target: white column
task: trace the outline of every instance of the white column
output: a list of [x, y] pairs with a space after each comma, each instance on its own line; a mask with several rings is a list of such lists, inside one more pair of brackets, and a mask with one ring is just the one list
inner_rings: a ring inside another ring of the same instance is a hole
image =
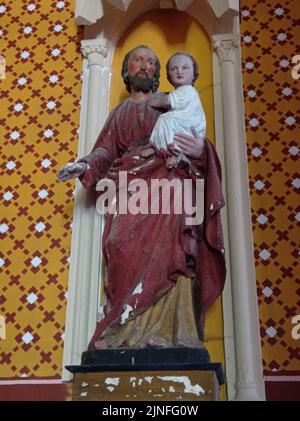
[[[72, 239], [71, 248], [67, 311], [63, 365], [79, 364], [82, 352], [86, 350], [89, 341], [94, 331], [98, 312], [100, 283], [102, 270], [102, 255], [101, 251], [102, 231], [102, 219], [95, 209], [95, 191], [85, 191], [78, 180], [76, 183]], [[85, 59], [84, 64], [79, 138], [78, 157], [82, 157], [90, 152], [107, 117], [108, 110], [110, 71], [106, 64], [106, 60], [108, 52], [106, 40], [100, 39], [93, 40], [83, 40], [81, 49]], [[70, 380], [70, 373], [63, 369], [63, 380]]]
[[[104, 65], [108, 54], [107, 44], [106, 40], [95, 40], [83, 40], [81, 50], [84, 57], [87, 61], [88, 83], [88, 92], [86, 108], [86, 130], [85, 149], [87, 153], [89, 153], [94, 144], [100, 128], [106, 120], [108, 103], [108, 93], [110, 72], [109, 68]], [[82, 109], [83, 110], [85, 104], [83, 104]]]
[[213, 36], [214, 48], [220, 61], [223, 110], [224, 146], [226, 181], [226, 202], [228, 218], [229, 244], [234, 323], [236, 366], [237, 381], [236, 386], [237, 393], [236, 400], [265, 400], [262, 367], [262, 363], [255, 273], [249, 191], [248, 183], [247, 156], [244, 124], [242, 88], [239, 76], [240, 71], [239, 54], [239, 39], [231, 34]]

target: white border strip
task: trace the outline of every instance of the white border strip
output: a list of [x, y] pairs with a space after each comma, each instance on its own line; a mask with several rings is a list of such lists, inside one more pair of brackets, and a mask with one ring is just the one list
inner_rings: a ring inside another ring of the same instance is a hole
[[3, 380], [1, 381], [0, 379], [0, 386], [3, 385], [18, 385], [23, 384], [21, 385], [27, 384], [25, 385], [32, 384], [43, 384], [47, 385], [56, 384], [66, 384], [60, 380]]
[[297, 376], [288, 376], [282, 375], [284, 376], [266, 376], [264, 377], [264, 381], [273, 382], [300, 382], [300, 376], [296, 375]]

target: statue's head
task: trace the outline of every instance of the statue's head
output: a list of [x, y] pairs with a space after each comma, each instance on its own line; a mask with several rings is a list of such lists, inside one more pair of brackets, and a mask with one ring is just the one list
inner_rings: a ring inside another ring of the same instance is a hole
[[157, 91], [159, 85], [160, 71], [160, 63], [158, 58], [152, 49], [145, 45], [140, 45], [128, 52], [124, 59], [122, 67], [122, 76], [128, 92], [132, 92], [132, 88], [137, 91], [142, 91], [146, 93], [150, 91], [155, 92]]
[[[171, 56], [168, 61], [166, 65], [167, 78], [170, 83], [174, 86], [174, 79], [173, 81], [174, 74], [172, 74], [174, 69], [173, 68], [175, 64], [176, 66], [176, 60], [181, 58], [182, 56], [186, 58], [188, 58], [184, 60], [188, 60], [187, 63], [191, 68], [193, 72], [193, 74], [191, 78], [191, 84], [194, 85], [195, 81], [198, 79], [199, 75], [199, 68], [198, 64], [194, 58], [193, 56], [188, 53], [184, 52], [177, 52]], [[183, 64], [183, 61], [181, 61], [181, 64]]]

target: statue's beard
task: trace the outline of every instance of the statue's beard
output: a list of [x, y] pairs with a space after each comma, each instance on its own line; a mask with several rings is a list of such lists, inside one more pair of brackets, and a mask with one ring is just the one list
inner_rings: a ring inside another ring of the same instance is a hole
[[142, 77], [138, 75], [129, 75], [129, 81], [131, 88], [135, 91], [141, 91], [145, 93], [147, 93], [151, 90], [152, 84], [152, 80], [145, 72], [145, 76], [143, 77]]

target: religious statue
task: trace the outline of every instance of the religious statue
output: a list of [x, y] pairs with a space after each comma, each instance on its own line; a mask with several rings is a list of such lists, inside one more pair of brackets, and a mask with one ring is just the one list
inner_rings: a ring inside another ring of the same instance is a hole
[[[215, 149], [209, 140], [203, 138], [206, 123], [201, 103], [192, 86], [197, 74], [194, 59], [187, 53], [176, 54], [168, 62], [167, 71], [176, 91], [167, 95], [157, 93], [160, 74], [160, 63], [156, 55], [149, 47], [142, 45], [133, 49], [125, 56], [122, 69], [122, 77], [130, 95], [111, 112], [90, 154], [73, 164], [69, 164], [59, 172], [59, 181], [78, 177], [85, 188], [95, 187], [99, 180], [112, 179], [120, 191], [119, 173], [126, 173], [129, 182], [140, 179], [150, 187], [147, 194], [152, 200], [150, 184], [154, 180], [182, 181], [189, 180], [192, 186], [191, 197], [197, 197], [198, 180], [204, 181], [204, 192], [203, 197], [204, 217], [199, 224], [190, 224], [185, 209], [180, 213], [174, 211], [174, 205], [178, 205], [175, 194], [170, 195], [172, 212], [144, 213], [119, 212], [118, 202], [116, 214], [106, 214], [103, 238], [103, 251], [107, 268], [107, 281], [105, 287], [107, 301], [104, 318], [98, 323], [88, 348], [142, 348], [147, 346], [166, 347], [203, 347], [205, 314], [208, 308], [221, 293], [225, 278], [225, 260], [220, 211], [224, 204], [221, 186], [221, 168]], [[193, 124], [191, 131], [185, 130], [176, 124], [173, 139], [159, 139], [153, 130], [163, 116], [167, 116], [166, 108], [176, 111], [178, 121], [183, 112], [176, 110], [178, 101], [187, 102], [183, 97], [192, 98], [199, 115], [187, 124]], [[135, 192], [127, 191], [128, 198], [134, 196]], [[155, 200], [164, 198], [162, 191]]]

